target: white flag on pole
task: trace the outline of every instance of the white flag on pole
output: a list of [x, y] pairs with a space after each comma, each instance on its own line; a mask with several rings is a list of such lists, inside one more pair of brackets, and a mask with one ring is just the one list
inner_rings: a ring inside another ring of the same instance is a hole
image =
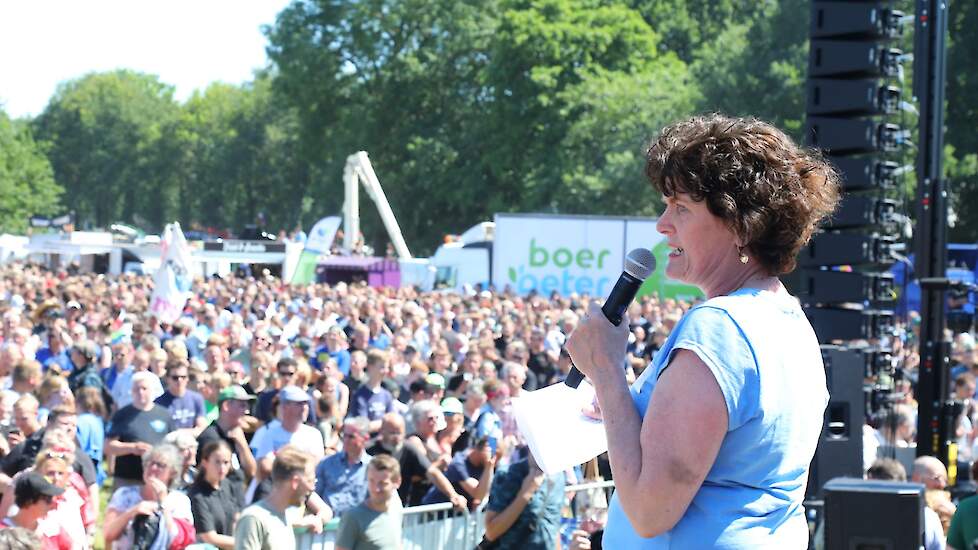
[[179, 224], [175, 223], [166, 225], [161, 240], [161, 264], [154, 277], [154, 290], [151, 298], [150, 312], [158, 317], [162, 321], [172, 323], [180, 316], [186, 302], [191, 295], [192, 278], [190, 272], [191, 252]]

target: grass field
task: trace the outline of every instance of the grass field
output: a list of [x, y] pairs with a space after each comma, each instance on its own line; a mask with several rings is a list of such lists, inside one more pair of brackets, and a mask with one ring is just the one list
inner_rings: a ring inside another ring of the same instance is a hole
[[102, 488], [99, 492], [99, 512], [96, 524], [96, 534], [94, 544], [94, 550], [105, 550], [104, 543], [104, 539], [102, 533], [102, 527], [104, 520], [105, 512], [110, 496], [112, 484], [111, 481], [111, 477], [105, 481]]

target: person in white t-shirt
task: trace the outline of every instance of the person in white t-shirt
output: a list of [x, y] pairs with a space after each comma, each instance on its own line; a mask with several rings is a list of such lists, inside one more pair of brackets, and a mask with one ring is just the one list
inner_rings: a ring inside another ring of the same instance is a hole
[[290, 385], [282, 388], [276, 397], [279, 399], [278, 418], [258, 429], [251, 441], [251, 448], [258, 465], [257, 475], [249, 488], [246, 498], [257, 500], [270, 488], [267, 479], [271, 472], [276, 452], [286, 445], [291, 445], [312, 456], [317, 464], [325, 455], [325, 445], [322, 433], [317, 429], [303, 423], [311, 403], [309, 395], [299, 387]]

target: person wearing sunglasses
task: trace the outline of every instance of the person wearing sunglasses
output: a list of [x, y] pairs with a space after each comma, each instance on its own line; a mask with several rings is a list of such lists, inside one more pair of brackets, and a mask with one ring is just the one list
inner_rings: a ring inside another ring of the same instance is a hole
[[122, 487], [114, 492], [108, 503], [103, 524], [106, 549], [125, 550], [148, 543], [150, 548], [167, 548], [171, 550], [180, 550], [193, 543], [195, 536], [191, 503], [188, 496], [173, 487], [178, 478], [181, 461], [179, 450], [174, 445], [164, 444], [149, 449], [141, 458], [143, 475], [141, 484]]
[[[281, 358], [276, 365], [276, 384], [258, 394], [254, 416], [264, 423], [269, 423], [274, 419], [275, 411], [274, 403], [280, 392], [279, 388], [284, 388], [289, 386], [303, 388], [305, 384], [299, 370], [298, 362], [291, 358]], [[318, 422], [316, 413], [311, 406], [301, 421], [314, 425]]]
[[199, 434], [207, 425], [204, 401], [200, 393], [188, 389], [189, 377], [189, 369], [186, 363], [180, 362], [171, 364], [167, 369], [167, 390], [155, 400], [156, 404], [167, 409], [172, 416], [175, 428], [180, 429], [192, 429], [195, 436]]

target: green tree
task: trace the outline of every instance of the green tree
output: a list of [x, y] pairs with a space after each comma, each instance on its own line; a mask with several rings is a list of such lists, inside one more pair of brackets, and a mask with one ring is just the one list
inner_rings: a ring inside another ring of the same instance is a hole
[[60, 199], [63, 189], [55, 183], [51, 165], [39, 145], [35, 142], [28, 126], [11, 121], [4, 112], [0, 109], [0, 231], [18, 233], [26, 232], [29, 219], [32, 215], [56, 215], [62, 213]]
[[114, 221], [144, 221], [157, 227], [177, 214], [175, 200], [168, 191], [172, 188], [179, 148], [167, 140], [175, 135], [178, 107], [172, 97], [173, 89], [155, 76], [121, 70], [107, 73], [95, 73], [61, 84], [45, 110], [34, 122], [36, 136], [49, 144], [49, 156], [57, 181], [66, 189], [66, 200], [77, 212], [82, 225], [104, 226]]
[[698, 107], [703, 111], [718, 111], [734, 115], [752, 115], [772, 122], [799, 138], [805, 111], [805, 81], [807, 73], [810, 0], [785, 0], [778, 2], [757, 2], [755, 16], [719, 29], [714, 40], [705, 41], [695, 53], [692, 68], [695, 79], [701, 84], [702, 100]]
[[707, 44], [714, 43], [723, 32], [733, 26], [748, 26], [770, 5], [771, 1], [713, 0], [634, 0], [629, 4], [636, 9], [661, 38], [659, 45], [659, 51], [674, 53], [686, 63], [691, 63], [703, 54], [698, 51]]
[[[338, 209], [341, 199], [340, 175], [345, 157], [360, 148], [368, 151], [410, 246], [428, 252], [445, 232], [457, 232], [497, 212], [541, 210], [582, 213], [596, 212], [596, 205], [640, 181], [640, 156], [643, 143], [664, 121], [687, 115], [696, 92], [679, 58], [657, 51], [657, 36], [637, 11], [622, 3], [558, 0], [357, 2], [309, 0], [292, 3], [268, 31], [276, 91], [296, 110], [305, 144], [301, 153], [308, 160], [316, 209]], [[383, 232], [370, 209], [364, 208], [363, 232], [374, 239]], [[622, 199], [630, 214], [643, 206]], [[602, 104], [590, 96], [598, 91], [610, 103]]]
[[946, 170], [953, 207], [957, 216], [956, 224], [949, 231], [949, 239], [956, 242], [978, 243], [978, 139], [974, 130], [978, 125], [978, 107], [973, 99], [978, 96], [978, 58], [974, 55], [978, 48], [978, 36], [974, 31], [978, 22], [978, 6], [973, 2], [952, 2], [949, 6], [949, 42], [946, 97], [947, 101], [946, 124], [947, 131], [945, 136], [948, 149]]

